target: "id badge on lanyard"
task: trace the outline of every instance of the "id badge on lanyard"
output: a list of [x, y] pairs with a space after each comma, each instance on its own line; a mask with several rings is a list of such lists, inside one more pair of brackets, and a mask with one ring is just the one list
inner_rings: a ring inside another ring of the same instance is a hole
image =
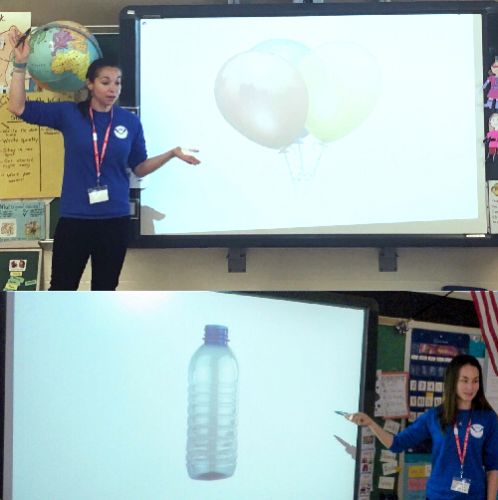
[[108, 201], [109, 199], [108, 189], [107, 186], [101, 186], [99, 185], [94, 188], [89, 188], [88, 191], [89, 203], [92, 204]]
[[106, 130], [100, 155], [98, 149], [98, 138], [95, 126], [93, 112], [91, 106], [89, 106], [89, 111], [92, 127], [92, 138], [94, 154], [94, 158], [97, 178], [97, 185], [93, 188], [88, 188], [88, 195], [89, 203], [92, 204], [104, 202], [109, 200], [109, 194], [107, 186], [100, 184], [101, 167], [106, 153], [110, 132], [112, 126], [113, 112], [112, 107], [110, 121]]
[[470, 489], [471, 484], [471, 480], [463, 476], [465, 459], [467, 452], [468, 443], [471, 427], [471, 417], [469, 420], [466, 430], [464, 439], [463, 450], [461, 447], [458, 434], [458, 429], [456, 423], [454, 425], [454, 435], [456, 444], [457, 452], [459, 459], [461, 467], [460, 477], [453, 477], [450, 490], [464, 494], [468, 494]]
[[462, 493], [467, 494], [469, 493], [470, 485], [470, 480], [464, 478], [454, 477], [451, 484], [451, 490], [453, 491]]

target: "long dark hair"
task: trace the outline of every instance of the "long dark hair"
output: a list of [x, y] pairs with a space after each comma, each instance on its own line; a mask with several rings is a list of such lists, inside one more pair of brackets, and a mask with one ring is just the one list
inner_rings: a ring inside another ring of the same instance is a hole
[[481, 366], [478, 360], [474, 356], [464, 354], [455, 356], [446, 368], [444, 379], [444, 394], [443, 403], [440, 408], [439, 419], [443, 432], [448, 425], [455, 425], [458, 410], [457, 401], [457, 394], [456, 390], [461, 368], [466, 365], [470, 365], [478, 369], [479, 377], [479, 387], [477, 392], [471, 403], [471, 408], [477, 410], [489, 410], [494, 411], [485, 396], [483, 386], [483, 379]]
[[[93, 83], [95, 79], [99, 74], [101, 69], [105, 67], [109, 67], [114, 68], [121, 70], [120, 66], [116, 62], [106, 58], [99, 58], [92, 62], [89, 66], [86, 73], [86, 79]], [[79, 110], [85, 118], [89, 118], [89, 104], [91, 100], [91, 95], [89, 91], [87, 97], [85, 100], [78, 103], [77, 106]]]

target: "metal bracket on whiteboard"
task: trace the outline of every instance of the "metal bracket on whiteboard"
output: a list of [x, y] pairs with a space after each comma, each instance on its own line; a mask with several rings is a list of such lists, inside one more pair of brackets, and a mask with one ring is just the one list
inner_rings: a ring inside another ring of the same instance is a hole
[[227, 256], [228, 264], [228, 273], [239, 272], [246, 272], [246, 253], [247, 253], [246, 249], [238, 248], [229, 248]]
[[397, 258], [398, 256], [395, 248], [386, 247], [379, 250], [379, 272], [397, 272]]

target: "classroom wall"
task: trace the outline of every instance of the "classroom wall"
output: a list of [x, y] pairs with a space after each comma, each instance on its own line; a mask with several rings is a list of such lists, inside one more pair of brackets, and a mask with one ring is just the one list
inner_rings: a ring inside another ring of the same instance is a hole
[[[178, 0], [174, 1], [148, 0], [129, 1], [125, 0], [107, 0], [103, 2], [99, 0], [87, 0], [83, 3], [72, 0], [68, 0], [62, 9], [60, 3], [44, 0], [6, 0], [2, 0], [2, 10], [7, 12], [32, 11], [32, 25], [37, 26], [59, 19], [66, 19], [78, 22], [85, 25], [119, 25], [119, 13], [122, 8], [132, 5], [164, 5], [173, 4], [177, 5], [214, 4], [225, 4], [230, 2], [215, 0], [208, 1], [198, 0]], [[289, 3], [281, 0], [271, 0], [266, 2], [244, 1], [239, 3]], [[371, 3], [369, 2], [354, 2], [346, 0], [340, 3]]]
[[[239, 3], [250, 4], [264, 3], [269, 4], [289, 3], [293, 0], [242, 0], [238, 1], [202, 0], [177, 0], [173, 1], [159, 0], [104, 0], [87, 0], [83, 2], [72, 0], [67, 0], [64, 4], [50, 0], [1, 0], [1, 10], [7, 12], [32, 12], [32, 25], [37, 26], [56, 20], [63, 19], [75, 21], [85, 25], [119, 25], [119, 13], [122, 8], [132, 5], [165, 5], [172, 4], [179, 5]], [[341, 0], [341, 3], [378, 3], [378, 0]], [[335, 1], [326, 3], [340, 3]]]
[[[227, 249], [209, 249], [130, 249], [121, 275], [119, 290], [331, 290], [396, 290], [413, 291], [438, 290], [447, 285], [498, 289], [498, 250], [493, 248], [398, 248], [398, 272], [379, 272], [378, 249], [373, 248], [351, 249], [340, 248], [336, 249], [247, 249], [246, 273], [228, 273]], [[44, 251], [42, 287], [47, 290], [50, 277], [51, 250]], [[87, 266], [79, 290], [90, 290], [90, 270]]]

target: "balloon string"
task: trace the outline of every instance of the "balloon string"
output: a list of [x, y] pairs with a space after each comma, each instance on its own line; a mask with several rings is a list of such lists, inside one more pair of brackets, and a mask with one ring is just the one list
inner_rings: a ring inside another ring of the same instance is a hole
[[[303, 148], [302, 142], [297, 142], [282, 150], [281, 151], [284, 155], [288, 171], [293, 181], [296, 182], [303, 180], [308, 180], [314, 177], [321, 161], [325, 146], [325, 144], [316, 142], [312, 144], [308, 144]], [[305, 159], [310, 162], [305, 165]], [[306, 154], [307, 152], [311, 154]]]

